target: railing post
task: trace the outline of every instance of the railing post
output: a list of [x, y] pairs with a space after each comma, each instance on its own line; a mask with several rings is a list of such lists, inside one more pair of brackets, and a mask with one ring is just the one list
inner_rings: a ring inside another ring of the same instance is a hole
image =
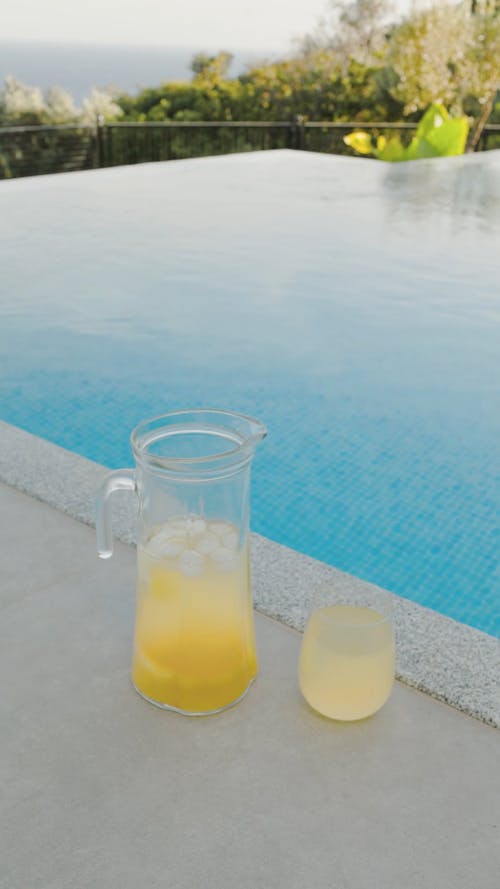
[[291, 123], [289, 132], [290, 138], [290, 143], [289, 147], [296, 150], [305, 150], [305, 123], [306, 119], [304, 115], [296, 115]]
[[102, 115], [97, 115], [96, 119], [95, 140], [95, 160], [94, 167], [97, 168], [104, 166], [104, 152], [103, 133], [104, 119]]
[[306, 117], [303, 115], [299, 115], [297, 120], [298, 134], [298, 150], [305, 150], [306, 146], [305, 133], [305, 129]]

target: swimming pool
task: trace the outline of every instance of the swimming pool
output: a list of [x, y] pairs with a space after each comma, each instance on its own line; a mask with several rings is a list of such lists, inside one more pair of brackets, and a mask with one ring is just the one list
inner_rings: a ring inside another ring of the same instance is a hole
[[131, 464], [128, 432], [142, 417], [187, 406], [222, 407], [256, 415], [268, 425], [269, 435], [256, 456], [252, 493], [253, 530], [493, 634], [500, 632], [499, 593], [500, 312], [498, 247], [500, 231], [500, 152], [398, 166], [296, 152], [271, 152], [0, 182], [1, 348], [0, 414], [3, 419], [113, 468]]

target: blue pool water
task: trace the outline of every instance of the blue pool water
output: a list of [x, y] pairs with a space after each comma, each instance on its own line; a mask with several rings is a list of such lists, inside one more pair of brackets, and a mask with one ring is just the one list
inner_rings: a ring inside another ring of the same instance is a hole
[[403, 166], [302, 153], [270, 152], [0, 183], [1, 418], [111, 467], [130, 466], [129, 431], [143, 417], [182, 407], [220, 407], [252, 414], [265, 422], [270, 431], [255, 460], [252, 493], [252, 525], [260, 533], [490, 633], [499, 633], [500, 277], [500, 152]]

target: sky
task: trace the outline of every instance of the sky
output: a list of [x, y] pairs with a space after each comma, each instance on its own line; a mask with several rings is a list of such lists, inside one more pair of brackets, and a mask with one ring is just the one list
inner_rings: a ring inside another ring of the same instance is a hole
[[311, 30], [326, 7], [326, 0], [84, 0], [16, 0], [4, 6], [2, 14], [2, 39], [39, 39], [59, 41], [82, 41], [127, 44], [159, 44], [181, 47], [202, 44], [210, 48], [282, 49], [288, 46], [292, 37], [302, 35]]
[[[5, 4], [2, 11], [1, 34], [3, 40], [35, 40], [39, 41], [109, 43], [137, 45], [162, 45], [172, 47], [202, 46], [208, 50], [221, 49], [252, 49], [278, 51], [289, 49], [292, 39], [310, 32], [327, 8], [327, 0], [82, 0], [16, 0]], [[410, 0], [397, 0], [399, 6]]]

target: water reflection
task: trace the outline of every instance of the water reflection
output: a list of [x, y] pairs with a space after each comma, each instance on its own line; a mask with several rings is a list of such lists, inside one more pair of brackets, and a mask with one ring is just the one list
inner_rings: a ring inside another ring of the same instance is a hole
[[383, 193], [387, 213], [390, 217], [403, 220], [407, 223], [409, 219], [421, 221], [437, 217], [446, 219], [452, 232], [460, 232], [471, 227], [472, 220], [480, 231], [490, 235], [500, 230], [500, 150], [475, 155], [452, 158], [423, 160], [412, 163], [384, 164]]

